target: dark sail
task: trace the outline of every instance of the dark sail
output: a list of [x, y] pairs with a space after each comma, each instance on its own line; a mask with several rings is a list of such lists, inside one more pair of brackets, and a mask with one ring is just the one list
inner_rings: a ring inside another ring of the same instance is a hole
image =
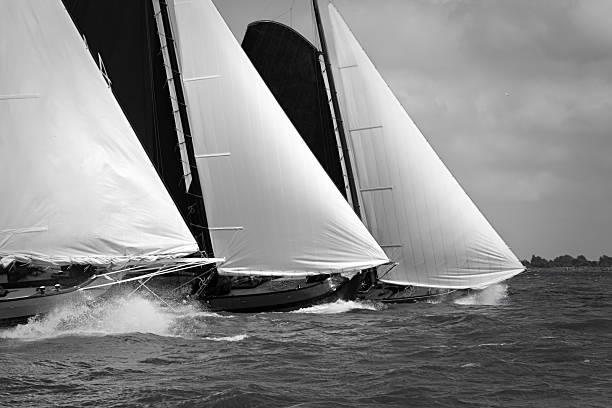
[[242, 47], [295, 127], [341, 193], [346, 197], [346, 190], [327, 93], [320, 65], [318, 49], [301, 35], [291, 28], [277, 22], [267, 21], [258, 21], [249, 25], [242, 43]]
[[[149, 157], [186, 222], [190, 227], [201, 248], [211, 248], [206, 243], [208, 236], [201, 227], [206, 225], [200, 190], [199, 181], [195, 178], [189, 195], [185, 190], [181, 161], [163, 59], [151, 0], [106, 0], [102, 1], [62, 0], [78, 29], [85, 38], [92, 54], [97, 62], [99, 53], [112, 84], [112, 90]], [[188, 130], [188, 124], [183, 123], [184, 129]]]

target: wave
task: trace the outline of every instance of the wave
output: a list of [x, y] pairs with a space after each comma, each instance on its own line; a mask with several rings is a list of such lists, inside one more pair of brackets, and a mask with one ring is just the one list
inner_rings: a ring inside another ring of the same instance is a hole
[[385, 307], [382, 303], [378, 303], [369, 301], [350, 301], [338, 300], [336, 302], [316, 305], [289, 312], [292, 313], [300, 313], [323, 314], [332, 314], [345, 313], [354, 310], [369, 310], [376, 311], [384, 309]]
[[[116, 295], [110, 298], [74, 303], [68, 303], [60, 306], [47, 314], [30, 318], [27, 323], [0, 331], [0, 338], [33, 341], [65, 336], [100, 336], [136, 333], [145, 333], [163, 336], [178, 337], [193, 332], [193, 323], [201, 318], [214, 317], [224, 317], [217, 314], [199, 310], [196, 305], [188, 303], [181, 303], [165, 304], [137, 295], [128, 296]], [[189, 320], [189, 324], [185, 324], [185, 319]]]
[[240, 334], [240, 335], [221, 337], [207, 337], [203, 338], [206, 340], [217, 341], [225, 341], [234, 342], [243, 340], [247, 338], [249, 336], [246, 334]]
[[506, 283], [498, 283], [481, 290], [476, 290], [471, 292], [467, 295], [459, 298], [454, 301], [455, 304], [462, 305], [483, 305], [496, 306], [505, 303], [507, 296], [507, 289], [508, 287]]

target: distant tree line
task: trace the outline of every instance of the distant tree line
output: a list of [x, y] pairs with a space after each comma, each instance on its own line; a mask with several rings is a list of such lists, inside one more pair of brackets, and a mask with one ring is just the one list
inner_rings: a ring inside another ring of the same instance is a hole
[[612, 257], [604, 255], [601, 256], [598, 261], [593, 261], [589, 260], [583, 255], [579, 255], [575, 258], [568, 254], [559, 256], [551, 260], [546, 259], [536, 255], [532, 255], [531, 260], [527, 260], [525, 259], [520, 262], [526, 267], [541, 268], [560, 267], [583, 267], [587, 266], [596, 267], [612, 267]]

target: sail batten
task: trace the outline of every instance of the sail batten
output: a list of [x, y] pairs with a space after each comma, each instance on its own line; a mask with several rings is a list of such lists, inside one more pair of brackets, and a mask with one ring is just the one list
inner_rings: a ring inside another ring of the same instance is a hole
[[10, 94], [4, 95], [0, 94], [0, 100], [14, 100], [33, 99], [37, 99], [41, 97], [41, 95], [39, 94], [29, 93], [26, 93], [22, 94]]
[[[66, 264], [74, 263], [104, 265], [134, 261], [174, 258], [197, 252], [197, 245], [177, 210], [61, 2], [57, 0], [0, 0], [0, 31], [4, 34], [0, 43], [0, 88], [5, 98], [0, 105], [0, 190], [4, 193], [0, 205], [0, 256], [5, 264], [12, 260], [39, 263]], [[13, 103], [8, 97], [21, 97], [21, 101]]]
[[[334, 6], [330, 2], [329, 10], [345, 108], [359, 181], [363, 187], [361, 193], [366, 223], [379, 243], [396, 243], [396, 245], [382, 245], [390, 259], [399, 264], [382, 277], [381, 281], [398, 284], [460, 289], [482, 287], [504, 280], [521, 272], [523, 266], [467, 195], [440, 159], [408, 115], [363, 50]], [[376, 186], [393, 186], [389, 189], [371, 189]]]
[[[388, 262], [387, 257], [357, 217], [311, 153], [247, 57], [210, 0], [195, 0], [190, 2], [175, 2], [175, 13], [179, 39], [178, 46], [183, 77], [192, 80], [184, 83], [197, 166], [201, 181], [209, 224], [218, 228], [209, 228], [215, 254], [225, 258], [218, 271], [227, 274], [302, 275], [362, 269]], [[240, 230], [224, 228], [230, 226], [242, 226]]]
[[221, 75], [209, 75], [205, 76], [195, 77], [190, 78], [186, 78], [182, 81], [186, 83], [197, 81], [221, 78]]

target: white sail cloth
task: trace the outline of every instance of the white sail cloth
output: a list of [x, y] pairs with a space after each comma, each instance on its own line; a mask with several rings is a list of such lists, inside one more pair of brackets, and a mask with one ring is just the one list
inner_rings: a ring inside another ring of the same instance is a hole
[[399, 263], [381, 280], [393, 283], [449, 288], [479, 288], [504, 280], [522, 271], [523, 266], [470, 199], [434, 151], [393, 94], [363, 50], [334, 6], [330, 4], [329, 9], [339, 73], [344, 92], [344, 106], [355, 159], [365, 217], [369, 229], [392, 261]]
[[0, 0], [0, 179], [0, 258], [7, 262], [15, 259], [43, 263], [68, 264], [72, 263], [101, 265], [131, 261], [143, 261], [183, 256], [197, 251], [198, 247], [90, 55], [60, 0]]
[[327, 272], [353, 271], [386, 263], [388, 258], [348, 205], [305, 144], [243, 51], [210, 0], [174, 1], [180, 57], [193, 143], [215, 255], [227, 259], [219, 268], [220, 272], [228, 274], [250, 273], [264, 275], [303, 275]]

